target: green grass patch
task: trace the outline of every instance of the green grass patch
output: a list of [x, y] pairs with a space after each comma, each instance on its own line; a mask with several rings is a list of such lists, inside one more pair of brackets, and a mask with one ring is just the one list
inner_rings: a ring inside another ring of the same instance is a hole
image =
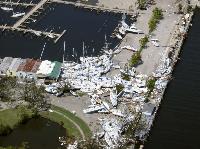
[[23, 114], [21, 108], [22, 107], [19, 107], [15, 109], [9, 109], [1, 111], [0, 112], [0, 124], [7, 125], [11, 128], [13, 129], [13, 128], [21, 122], [21, 115], [24, 114], [29, 115], [27, 116], [31, 117], [33, 113], [32, 112], [30, 109], [24, 108], [23, 109]]
[[28, 120], [33, 117], [34, 114], [31, 109], [28, 109], [24, 106], [20, 106], [14, 109], [9, 109], [1, 111], [0, 112], [0, 135], [8, 135], [13, 129], [19, 125], [19, 124], [24, 123]]
[[41, 113], [40, 113], [42, 117], [49, 119], [52, 121], [56, 122], [63, 126], [66, 130], [67, 135], [70, 136], [74, 136], [81, 137], [81, 135], [79, 131], [73, 123], [72, 123], [67, 119], [61, 115], [54, 112], [43, 112]]
[[[79, 131], [73, 123], [72, 123], [67, 119], [61, 115], [54, 112], [42, 112], [41, 115], [46, 118], [50, 118], [49, 119], [58, 123], [61, 123], [62, 120], [63, 124], [63, 127], [66, 128], [67, 134], [70, 136], [80, 137], [81, 135]], [[62, 108], [55, 106], [51, 105], [53, 106], [51, 106], [52, 110], [59, 112], [65, 115], [72, 120], [77, 124], [78, 124], [84, 133], [86, 137], [90, 137], [92, 134], [88, 126], [83, 120], [76, 116], [72, 113]]]

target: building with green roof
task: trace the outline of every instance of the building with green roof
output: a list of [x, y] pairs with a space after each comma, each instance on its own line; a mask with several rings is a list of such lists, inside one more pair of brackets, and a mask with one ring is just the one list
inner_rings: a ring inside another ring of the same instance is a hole
[[55, 63], [53, 70], [52, 69], [51, 73], [48, 74], [48, 78], [50, 79], [54, 79], [57, 80], [59, 78], [61, 70], [62, 63], [61, 63], [57, 61], [52, 62]]

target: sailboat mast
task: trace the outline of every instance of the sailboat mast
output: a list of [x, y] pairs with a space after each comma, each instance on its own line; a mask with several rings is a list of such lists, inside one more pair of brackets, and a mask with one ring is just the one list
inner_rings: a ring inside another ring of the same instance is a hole
[[44, 50], [46, 45], [46, 42], [45, 42], [40, 56], [40, 61], [43, 55]]
[[64, 43], [64, 47], [63, 51], [64, 49], [63, 54], [63, 62], [64, 64], [65, 54], [65, 40]]
[[83, 59], [84, 57], [84, 47], [85, 49], [84, 45], [84, 41], [83, 44]]

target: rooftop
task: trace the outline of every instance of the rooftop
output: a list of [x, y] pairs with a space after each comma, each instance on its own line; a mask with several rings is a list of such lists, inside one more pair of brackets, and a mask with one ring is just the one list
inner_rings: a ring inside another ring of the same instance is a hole
[[36, 73], [39, 68], [39, 66], [40, 66], [42, 61], [40, 60], [36, 60], [36, 61], [33, 67], [32, 68], [31, 72]]
[[27, 72], [31, 72], [31, 71], [33, 67], [36, 62], [36, 60], [32, 59], [27, 59], [26, 63], [23, 69], [22, 70], [22, 71]]
[[13, 58], [11, 57], [5, 57], [0, 65], [0, 69], [1, 73], [6, 73], [6, 72], [13, 60]]
[[44, 60], [46, 61], [42, 61], [41, 66], [40, 64], [39, 69], [36, 73], [36, 74], [41, 75], [48, 76], [48, 74], [50, 74], [52, 72], [55, 65], [55, 63], [50, 62], [52, 61]]
[[14, 58], [10, 66], [9, 66], [8, 70], [13, 71], [17, 71], [18, 68], [21, 63], [23, 62], [21, 58]]
[[58, 79], [59, 75], [60, 75], [61, 67], [62, 64], [59, 62], [55, 61], [52, 63], [55, 63], [54, 67], [52, 71], [48, 76], [50, 78], [54, 79]]

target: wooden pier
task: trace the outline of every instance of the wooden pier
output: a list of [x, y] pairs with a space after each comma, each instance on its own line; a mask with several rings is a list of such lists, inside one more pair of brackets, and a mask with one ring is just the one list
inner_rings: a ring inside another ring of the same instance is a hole
[[15, 2], [11, 2], [3, 1], [5, 2], [1, 1], [0, 0], [0, 5], [5, 4], [3, 5], [8, 5], [21, 6], [29, 7], [30, 6], [34, 6], [37, 4], [29, 3], [25, 3]]
[[51, 2], [60, 3], [62, 4], [73, 5], [76, 7], [81, 7], [87, 9], [106, 12], [122, 13], [122, 14], [124, 13], [128, 15], [133, 15], [134, 13], [133, 11], [121, 9], [113, 8], [108, 8], [100, 6], [90, 5], [85, 4], [76, 2], [73, 2], [61, 0], [51, 0]]
[[29, 12], [16, 22], [13, 26], [13, 28], [17, 28], [24, 22], [34, 13], [44, 5], [48, 0], [41, 0], [38, 4], [33, 7]]
[[60, 34], [51, 32], [43, 31], [39, 31], [31, 29], [20, 28], [16, 28], [11, 26], [9, 26], [3, 25], [5, 26], [0, 26], [0, 29], [3, 31], [8, 30], [21, 32], [25, 33], [29, 33], [33, 34], [37, 36], [44, 36], [49, 38], [54, 39], [54, 43], [55, 43], [65, 34], [66, 30], [65, 30], [61, 33]]

